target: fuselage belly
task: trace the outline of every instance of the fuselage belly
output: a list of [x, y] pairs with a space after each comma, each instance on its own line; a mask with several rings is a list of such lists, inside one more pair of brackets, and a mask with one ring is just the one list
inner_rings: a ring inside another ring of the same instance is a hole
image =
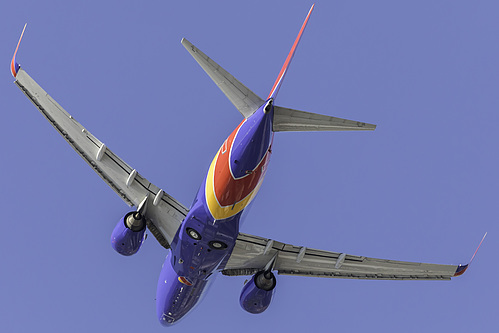
[[167, 326], [175, 323], [192, 310], [199, 301], [218, 271], [222, 270], [235, 244], [239, 231], [240, 219], [243, 211], [255, 197], [262, 183], [270, 157], [273, 138], [272, 124], [273, 108], [264, 112], [265, 103], [251, 116], [241, 122], [220, 147], [196, 196], [189, 212], [178, 231], [171, 245], [172, 250], [167, 256], [159, 278], [156, 300], [158, 318], [163, 325]]

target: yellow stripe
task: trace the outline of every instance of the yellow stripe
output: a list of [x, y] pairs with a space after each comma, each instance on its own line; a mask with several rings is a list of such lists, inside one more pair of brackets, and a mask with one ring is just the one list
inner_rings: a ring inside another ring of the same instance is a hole
[[243, 199], [234, 205], [226, 206], [221, 206], [216, 198], [214, 187], [214, 171], [215, 167], [220, 151], [219, 150], [212, 162], [209, 169], [206, 181], [205, 191], [205, 195], [209, 211], [216, 220], [229, 218], [235, 215], [240, 212], [253, 200], [261, 186], [264, 177], [262, 177], [257, 185], [254, 190]]

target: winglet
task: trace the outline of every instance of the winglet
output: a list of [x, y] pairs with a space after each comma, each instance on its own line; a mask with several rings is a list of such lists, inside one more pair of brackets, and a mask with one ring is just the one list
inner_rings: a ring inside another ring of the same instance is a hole
[[481, 245], [487, 234], [487, 232], [486, 232], [483, 237], [480, 243], [475, 251], [468, 264], [464, 265], [459, 265], [455, 272], [454, 277], [459, 276], [465, 273], [465, 272], [471, 264], [477, 252]]
[[282, 82], [284, 78], [290, 63], [293, 57], [298, 44], [301, 38], [303, 32], [308, 22], [310, 16], [314, 8], [315, 4], [313, 4], [310, 9], [302, 26], [289, 53], [279, 74], [273, 86], [267, 99], [271, 98], [275, 98], [280, 88]]
[[21, 41], [23, 37], [24, 32], [27, 25], [27, 23], [26, 23], [23, 29], [17, 45], [16, 49], [12, 58], [10, 67], [11, 73], [14, 76], [12, 77], [16, 77], [17, 75], [18, 69], [19, 71], [20, 66], [15, 60], [18, 49]]

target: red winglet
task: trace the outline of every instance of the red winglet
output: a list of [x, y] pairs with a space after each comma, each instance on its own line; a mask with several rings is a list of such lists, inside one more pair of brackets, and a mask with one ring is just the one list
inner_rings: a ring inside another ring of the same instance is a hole
[[283, 79], [287, 71], [287, 69], [293, 57], [298, 44], [301, 38], [303, 32], [306, 26], [313, 9], [314, 9], [315, 4], [313, 4], [310, 9], [307, 16], [291, 49], [279, 74], [275, 82], [267, 99], [271, 98], [275, 98], [278, 92]]
[[464, 265], [459, 265], [454, 275], [454, 277], [459, 276], [465, 273], [466, 270], [468, 269], [472, 262], [477, 252], [481, 245], [487, 234], [487, 232], [486, 232], [483, 237], [480, 243], [475, 251], [468, 264]]
[[21, 41], [23, 37], [24, 32], [27, 25], [27, 23], [26, 23], [23, 29], [20, 37], [15, 51], [11, 61], [10, 69], [13, 76], [14, 77], [18, 76], [17, 75], [17, 73], [20, 67], [18, 63], [15, 60], [18, 49]]

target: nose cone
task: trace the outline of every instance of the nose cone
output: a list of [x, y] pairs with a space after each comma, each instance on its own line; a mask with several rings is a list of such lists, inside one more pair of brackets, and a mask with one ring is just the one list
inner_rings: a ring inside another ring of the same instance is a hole
[[159, 317], [158, 317], [160, 324], [165, 327], [169, 327], [174, 325], [177, 321], [178, 320], [174, 320], [176, 319], [165, 314], [163, 314]]
[[176, 273], [171, 264], [171, 252], [165, 260], [158, 281], [156, 297], [156, 303], [157, 317], [162, 326], [172, 326], [188, 314], [198, 303], [207, 285], [207, 280], [197, 280], [189, 281]]
[[178, 311], [181, 307], [179, 295], [183, 290], [187, 286], [183, 284], [178, 280], [178, 276], [171, 265], [171, 252], [166, 258], [158, 280], [156, 299], [156, 303], [157, 317], [161, 325], [166, 326], [171, 326], [180, 320], [184, 315]]

